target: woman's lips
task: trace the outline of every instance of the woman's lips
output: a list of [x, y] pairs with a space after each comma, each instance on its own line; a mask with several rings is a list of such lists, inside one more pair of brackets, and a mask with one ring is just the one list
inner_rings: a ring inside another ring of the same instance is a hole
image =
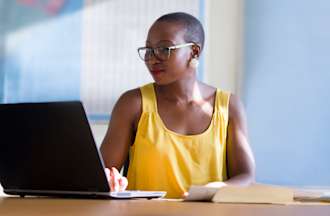
[[154, 69], [156, 70], [151, 70], [152, 75], [155, 75], [156, 76], [166, 71], [162, 69]]

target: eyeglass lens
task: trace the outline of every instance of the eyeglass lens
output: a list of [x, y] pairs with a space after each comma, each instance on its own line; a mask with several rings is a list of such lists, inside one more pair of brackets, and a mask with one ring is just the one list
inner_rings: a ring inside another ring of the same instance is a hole
[[139, 49], [139, 54], [142, 59], [146, 61], [150, 60], [152, 58], [153, 54], [157, 59], [162, 60], [168, 60], [170, 54], [170, 50], [167, 48], [161, 47], [157, 47], [159, 48], [147, 48]]

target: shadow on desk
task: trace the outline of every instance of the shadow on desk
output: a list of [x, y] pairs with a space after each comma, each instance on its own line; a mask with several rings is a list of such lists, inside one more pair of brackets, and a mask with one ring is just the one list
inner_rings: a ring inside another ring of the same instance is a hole
[[266, 216], [279, 215], [283, 216], [290, 215], [297, 215], [302, 216], [306, 215], [320, 216], [326, 216], [330, 215], [330, 205], [325, 203], [297, 203], [290, 205], [249, 204], [227, 204], [219, 203], [197, 202], [188, 202], [164, 200], [148, 200], [144, 199], [126, 200], [94, 200], [45, 198], [31, 197], [24, 198], [14, 197], [0, 197], [0, 215], [76, 215], [116, 215], [120, 216], [137, 215], [151, 215], [155, 216], [162, 215], [172, 216], [181, 215], [197, 216], [218, 215], [239, 215], [250, 216], [268, 215]]

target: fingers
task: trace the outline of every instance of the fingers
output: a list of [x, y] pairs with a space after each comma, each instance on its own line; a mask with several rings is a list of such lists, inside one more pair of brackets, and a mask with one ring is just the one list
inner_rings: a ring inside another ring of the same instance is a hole
[[112, 169], [111, 170], [114, 176], [115, 182], [115, 191], [121, 191], [125, 190], [128, 184], [127, 178], [122, 176], [118, 171], [116, 168], [112, 167]]
[[127, 178], [122, 176], [119, 181], [120, 191], [124, 191], [127, 187], [128, 186], [128, 182]]
[[210, 187], [219, 188], [227, 186], [227, 184], [223, 182], [210, 182], [207, 184], [203, 186]]
[[184, 192], [182, 196], [182, 197], [184, 200], [187, 196], [188, 198], [189, 193], [188, 192]]
[[110, 181], [110, 170], [107, 168], [105, 168], [105, 172], [108, 182]]
[[113, 186], [112, 181], [113, 181], [111, 176], [111, 172], [110, 169], [106, 168], [104, 169], [105, 171], [106, 176], [110, 189], [110, 191], [113, 191], [113, 187], [112, 184]]
[[120, 175], [116, 169], [117, 168], [112, 167], [110, 170], [110, 185], [111, 191], [119, 191], [119, 182], [118, 182], [120, 177], [117, 175]]
[[121, 175], [116, 168], [112, 167], [111, 169], [105, 168], [105, 172], [107, 176], [111, 192], [112, 191], [122, 191], [126, 189], [128, 184], [127, 178], [122, 176]]
[[110, 169], [106, 168], [105, 167], [105, 172], [106, 176], [110, 189], [110, 191], [113, 191], [113, 185], [112, 187], [113, 183], [112, 185], [113, 179], [112, 181], [111, 173]]
[[111, 170], [114, 175], [118, 177], [119, 176], [121, 176], [117, 169], [114, 167], [112, 167]]

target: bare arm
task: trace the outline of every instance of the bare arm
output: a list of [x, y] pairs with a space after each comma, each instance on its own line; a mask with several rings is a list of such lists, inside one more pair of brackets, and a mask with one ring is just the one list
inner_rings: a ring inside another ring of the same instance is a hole
[[106, 167], [109, 168], [115, 167], [116, 169], [120, 170], [125, 161], [127, 157], [130, 145], [134, 142], [135, 135], [137, 124], [141, 114], [141, 97], [139, 89], [135, 89], [127, 92], [122, 95], [117, 102], [113, 109], [107, 132], [100, 149]]
[[224, 182], [212, 182], [206, 185], [208, 186], [215, 187], [219, 187], [230, 184], [231, 185], [247, 185], [255, 181], [255, 164], [254, 157], [248, 142], [248, 135], [246, 115], [242, 104], [236, 96], [232, 95], [230, 98], [229, 107], [229, 119], [227, 133], [227, 162], [228, 180]]
[[255, 181], [255, 164], [254, 157], [248, 142], [248, 135], [246, 115], [242, 104], [236, 96], [232, 95], [230, 99], [229, 108], [229, 120], [227, 136], [227, 164], [229, 179], [225, 183], [230, 184], [247, 185]]

